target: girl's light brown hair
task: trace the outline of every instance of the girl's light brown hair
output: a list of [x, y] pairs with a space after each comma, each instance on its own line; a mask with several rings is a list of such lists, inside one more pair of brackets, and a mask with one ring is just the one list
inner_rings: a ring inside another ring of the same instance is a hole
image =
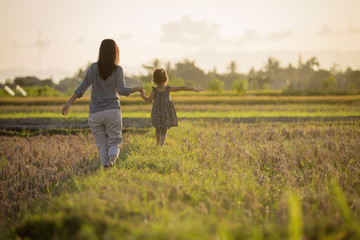
[[161, 85], [165, 85], [168, 81], [168, 77], [164, 69], [156, 69], [153, 74], [153, 82], [157, 84], [158, 86]]
[[114, 40], [110, 39], [104, 39], [101, 44], [100, 46], [98, 60], [98, 68], [100, 77], [104, 80], [106, 80], [113, 72], [116, 68], [119, 63], [119, 50], [118, 46]]

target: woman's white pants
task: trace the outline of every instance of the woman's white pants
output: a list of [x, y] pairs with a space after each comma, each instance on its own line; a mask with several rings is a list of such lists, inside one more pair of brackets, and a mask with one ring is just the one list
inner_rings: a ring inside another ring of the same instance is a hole
[[88, 123], [91, 129], [92, 134], [96, 143], [101, 160], [102, 165], [105, 166], [109, 164], [109, 156], [113, 155], [118, 157], [120, 144], [122, 143], [122, 124], [121, 109], [110, 109], [94, 113], [90, 113], [88, 119]]

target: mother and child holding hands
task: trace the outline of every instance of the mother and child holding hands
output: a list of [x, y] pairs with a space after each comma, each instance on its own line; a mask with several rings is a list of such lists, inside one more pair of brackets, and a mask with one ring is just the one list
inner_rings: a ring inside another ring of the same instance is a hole
[[77, 99], [83, 96], [87, 89], [92, 85], [89, 107], [89, 112], [88, 123], [97, 146], [103, 168], [113, 167], [119, 154], [119, 148], [122, 141], [122, 124], [121, 107], [119, 99], [119, 95], [129, 96], [131, 93], [140, 92], [140, 95], [145, 102], [149, 103], [153, 102], [152, 112], [151, 113], [152, 125], [156, 130], [156, 136], [157, 146], [163, 146], [166, 139], [167, 130], [174, 126], [178, 126], [177, 115], [173, 104], [170, 98], [170, 92], [175, 91], [193, 91], [198, 92], [202, 90], [200, 89], [185, 86], [173, 87], [167, 85], [168, 79], [166, 72], [162, 69], [156, 69], [153, 74], [153, 81], [158, 87], [153, 87], [149, 97], [145, 97], [145, 91], [141, 86], [129, 88], [125, 86], [123, 70], [119, 63], [119, 49], [115, 41], [111, 39], [105, 39], [101, 43], [97, 62], [91, 64], [87, 72], [85, 77], [74, 93], [62, 109], [62, 114], [66, 116], [72, 103]]

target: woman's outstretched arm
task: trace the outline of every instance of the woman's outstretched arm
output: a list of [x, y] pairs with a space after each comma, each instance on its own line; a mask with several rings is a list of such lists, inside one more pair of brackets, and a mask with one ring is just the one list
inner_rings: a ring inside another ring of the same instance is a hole
[[201, 89], [196, 88], [185, 86], [180, 86], [178, 87], [169, 87], [169, 91], [192, 91], [199, 92], [203, 90]]
[[131, 94], [135, 92], [140, 92], [140, 94], [143, 90], [144, 89], [140, 86], [138, 87], [134, 87], [130, 88], [130, 94]]
[[70, 107], [73, 102], [78, 98], [79, 98], [78, 94], [74, 93], [68, 101], [64, 106], [62, 109], [62, 113], [65, 117], [67, 115]]

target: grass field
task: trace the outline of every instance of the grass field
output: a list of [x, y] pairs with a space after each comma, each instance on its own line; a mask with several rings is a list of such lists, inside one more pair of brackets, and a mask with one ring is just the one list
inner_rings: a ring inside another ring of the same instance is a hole
[[[297, 97], [247, 97], [225, 96], [221, 97], [217, 96], [176, 96], [172, 98], [179, 118], [229, 118], [252, 117], [337, 117], [360, 116], [360, 96], [335, 96]], [[61, 102], [67, 101], [63, 98], [50, 99], [42, 98], [23, 99], [25, 98], [5, 99], [0, 99], [0, 118], [57, 118], [61, 117]], [[138, 97], [121, 98], [123, 118], [149, 118], [151, 113], [151, 104], [146, 104]], [[82, 99], [71, 107], [69, 117], [74, 118], [87, 118], [88, 114], [88, 103]]]
[[[220, 111], [210, 111], [206, 112], [177, 112], [178, 118], [230, 118], [253, 117], [341, 117], [356, 116], [360, 116], [360, 111], [319, 111], [315, 112], [299, 111], [248, 111], [244, 112], [236, 111], [230, 111], [226, 112]], [[34, 112], [30, 113], [5, 113], [0, 115], [0, 118], [60, 118], [63, 116], [59, 113], [55, 113], [47, 112], [39, 113]], [[123, 112], [122, 117], [125, 118], [150, 118], [152, 113], [148, 112]], [[87, 118], [89, 113], [85, 112], [86, 113], [73, 113], [66, 118]]]
[[[210, 96], [205, 93], [186, 95], [184, 95], [171, 94], [173, 102], [180, 104], [200, 104], [204, 105], [211, 104], [209, 105], [218, 104], [240, 104], [245, 105], [268, 104], [268, 105], [275, 104], [349, 104], [360, 104], [360, 95], [338, 96]], [[0, 106], [9, 105], [58, 105], [60, 106], [66, 103], [69, 97], [30, 97], [26, 98], [18, 97], [13, 98], [7, 97], [2, 97], [0, 100]], [[120, 97], [121, 105], [145, 105], [144, 101], [136, 94], [129, 97]], [[83, 104], [88, 105], [90, 98], [88, 97], [82, 97], [74, 103], [79, 105]]]
[[[257, 123], [234, 123], [221, 121], [226, 117], [269, 117], [288, 116], [293, 117], [360, 116], [360, 96], [291, 97], [181, 96], [174, 95], [173, 99], [179, 118], [191, 118], [192, 121], [181, 120], [178, 127], [170, 129], [168, 138], [163, 148], [155, 148], [154, 129], [126, 131], [118, 162], [114, 168], [104, 172], [100, 167], [100, 162], [93, 137], [86, 131], [81, 131], [74, 135], [41, 135], [29, 137], [0, 136], [0, 239], [239, 239], [360, 239], [360, 122], [356, 120], [331, 122]], [[66, 98], [20, 98], [8, 99], [0, 98], [0, 118], [24, 118], [61, 117], [60, 112]], [[138, 97], [121, 98], [123, 117], [150, 117], [151, 105], [140, 102]], [[88, 99], [83, 99], [70, 108], [70, 118], [88, 118]], [[210, 122], [205, 118], [219, 118]]]
[[[360, 173], [360, 135], [358, 122], [329, 124], [322, 123], [294, 124], [226, 124], [182, 121], [178, 128], [170, 129], [165, 148], [156, 148], [152, 130], [144, 134], [128, 134], [116, 167], [106, 172], [94, 169], [94, 161], [98, 161], [93, 140], [87, 136], [58, 137], [54, 139], [44, 136], [28, 138], [2, 139], [2, 147], [6, 143], [13, 148], [2, 148], [2, 154], [7, 161], [3, 164], [2, 175], [13, 164], [13, 171], [7, 174], [15, 179], [7, 185], [19, 183], [20, 192], [35, 191], [45, 200], [36, 208], [23, 214], [5, 238], [23, 237], [57, 239], [206, 239], [356, 239], [360, 237], [359, 177]], [[59, 187], [55, 184], [61, 182], [61, 166], [68, 166], [70, 173], [82, 168], [90, 170], [79, 176], [73, 176], [71, 181]], [[28, 163], [42, 173], [35, 182], [44, 182], [45, 187], [30, 181], [25, 173]], [[86, 142], [86, 148], [80, 149], [77, 145], [77, 141]], [[24, 147], [24, 141], [30, 143], [30, 147]], [[28, 186], [24, 181], [34, 183]], [[48, 147], [55, 151], [47, 151]], [[79, 155], [73, 153], [80, 150]]]

